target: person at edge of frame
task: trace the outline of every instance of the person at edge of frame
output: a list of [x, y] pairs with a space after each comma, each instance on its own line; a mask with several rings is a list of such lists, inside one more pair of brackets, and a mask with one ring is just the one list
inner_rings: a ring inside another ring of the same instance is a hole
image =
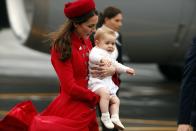
[[188, 51], [185, 62], [183, 73], [183, 77], [181, 85], [180, 105], [179, 107], [178, 122], [177, 120], [178, 127], [177, 131], [196, 131], [196, 36], [195, 36], [192, 41], [192, 44], [189, 50]]

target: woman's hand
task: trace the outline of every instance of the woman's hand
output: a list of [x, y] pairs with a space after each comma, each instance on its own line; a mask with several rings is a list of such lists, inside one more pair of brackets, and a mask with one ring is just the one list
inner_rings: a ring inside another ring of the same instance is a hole
[[103, 63], [98, 63], [100, 64], [97, 64], [93, 67], [90, 69], [90, 71], [92, 75], [92, 76], [96, 78], [96, 77], [103, 78], [109, 76], [113, 76], [111, 75], [115, 74], [116, 69], [115, 68], [113, 65], [111, 65], [108, 67], [109, 66]]
[[191, 126], [187, 124], [180, 124], [179, 126], [178, 124], [178, 128], [177, 131], [193, 131], [193, 130], [192, 126]]

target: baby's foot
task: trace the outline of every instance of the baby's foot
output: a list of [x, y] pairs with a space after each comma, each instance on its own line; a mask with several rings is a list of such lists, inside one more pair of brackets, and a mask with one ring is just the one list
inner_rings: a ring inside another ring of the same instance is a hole
[[114, 124], [112, 122], [110, 118], [110, 114], [108, 113], [102, 113], [101, 120], [103, 124], [104, 124], [106, 128], [111, 129], [115, 128], [114, 127]]
[[124, 130], [125, 128], [121, 122], [118, 116], [119, 115], [112, 115], [111, 120], [116, 128], [121, 129], [119, 130]]

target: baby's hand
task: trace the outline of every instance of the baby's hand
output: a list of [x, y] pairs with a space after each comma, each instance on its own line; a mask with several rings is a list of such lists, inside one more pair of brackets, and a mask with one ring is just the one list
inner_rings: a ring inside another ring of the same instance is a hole
[[101, 59], [101, 61], [100, 62], [105, 65], [109, 67], [111, 66], [111, 61], [110, 61], [107, 59]]
[[128, 68], [126, 71], [126, 73], [131, 75], [135, 75], [135, 70], [132, 68]]

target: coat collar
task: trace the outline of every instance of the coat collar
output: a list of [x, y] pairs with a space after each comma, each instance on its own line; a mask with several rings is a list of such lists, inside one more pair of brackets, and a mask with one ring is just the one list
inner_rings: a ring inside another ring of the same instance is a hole
[[73, 46], [80, 50], [81, 46], [86, 45], [87, 44], [87, 40], [89, 39], [80, 38], [74, 31], [71, 36], [71, 42], [72, 46]]

